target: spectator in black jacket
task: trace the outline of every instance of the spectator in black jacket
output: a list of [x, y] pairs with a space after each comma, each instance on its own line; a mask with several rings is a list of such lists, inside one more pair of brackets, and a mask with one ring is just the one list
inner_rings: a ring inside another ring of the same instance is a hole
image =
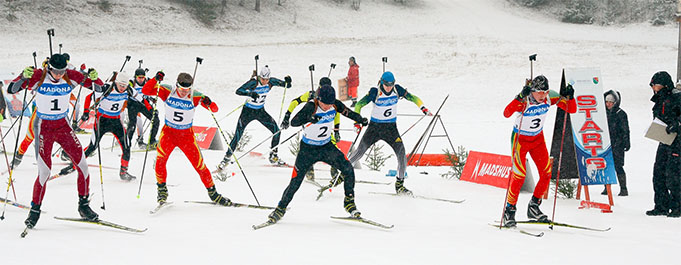
[[[630, 132], [628, 122], [628, 118], [626, 112], [620, 108], [621, 98], [620, 93], [613, 90], [610, 90], [604, 93], [609, 132], [615, 168], [620, 189], [618, 196], [628, 196], [628, 192], [626, 184], [626, 173], [623, 168], [625, 160], [625, 152], [630, 149]], [[601, 195], [607, 195], [605, 188]]]
[[654, 209], [647, 211], [646, 214], [652, 216], [665, 215], [669, 217], [681, 217], [681, 183], [680, 179], [681, 173], [681, 143], [679, 125], [681, 113], [681, 91], [676, 89], [670, 75], [666, 72], [662, 71], [654, 74], [651, 80], [650, 85], [654, 93], [651, 99], [654, 103], [653, 110], [653, 116], [658, 119], [667, 124], [666, 133], [678, 133], [671, 145], [660, 143], [657, 150], [654, 167], [653, 176], [654, 200]]

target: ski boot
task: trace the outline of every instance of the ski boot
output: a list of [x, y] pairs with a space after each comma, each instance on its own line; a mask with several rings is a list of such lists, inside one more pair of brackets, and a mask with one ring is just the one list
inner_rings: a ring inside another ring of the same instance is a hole
[[532, 198], [528, 205], [528, 209], [527, 214], [529, 220], [540, 222], [549, 222], [549, 221], [546, 215], [542, 213], [540, 209], [539, 208], [540, 203], [541, 204], [542, 200], [533, 196], [532, 197]]
[[275, 223], [279, 221], [284, 215], [286, 211], [283, 209], [279, 207], [276, 207], [274, 211], [268, 215], [268, 222]]
[[350, 213], [351, 216], [356, 218], [361, 216], [361, 212], [359, 212], [355, 204], [354, 199], [354, 195], [349, 195], [351, 196], [345, 196], [344, 201], [344, 207], [347, 212]]
[[341, 174], [337, 176], [337, 181], [336, 179], [334, 183], [334, 178], [331, 179], [329, 184], [331, 187], [335, 187], [341, 184], [344, 180], [344, 176]]
[[395, 185], [396, 193], [399, 195], [413, 195], [412, 191], [411, 191], [405, 187], [404, 186], [404, 180], [402, 179], [403, 180], [398, 179], [397, 181], [396, 179]]
[[136, 177], [128, 173], [128, 167], [126, 166], [121, 166], [120, 171], [120, 175], [119, 173], [121, 180], [127, 181], [130, 181], [136, 179]]
[[60, 159], [63, 161], [71, 161], [70, 157], [68, 155], [64, 149], [61, 150]]
[[665, 215], [665, 216], [669, 214], [669, 210], [667, 209], [663, 209], [656, 206], [654, 209], [647, 211], [646, 210], [646, 215], [651, 216], [660, 216]]
[[79, 196], [79, 202], [78, 211], [81, 217], [86, 220], [91, 221], [98, 221], [98, 214], [96, 213], [90, 208], [89, 203], [88, 195], [84, 195], [86, 196]]
[[507, 204], [504, 211], [502, 224], [506, 227], [515, 227], [517, 223], [516, 224], [515, 216], [516, 210], [517, 210], [515, 205]]
[[157, 183], [157, 201], [159, 204], [163, 204], [167, 202], [168, 195], [168, 191], [166, 183]]
[[23, 154], [21, 154], [17, 151], [14, 156], [14, 158], [12, 162], [12, 169], [16, 168], [22, 162]]
[[148, 148], [151, 150], [157, 149], [158, 144], [157, 140], [153, 139], [152, 139], [148, 145]]
[[145, 149], [147, 148], [147, 144], [145, 143], [144, 142], [142, 135], [141, 137], [140, 135], [137, 139], [137, 144], [140, 149]]
[[281, 166], [287, 164], [281, 160], [278, 156], [276, 151], [272, 151], [274, 152], [270, 152], [269, 157], [269, 162], [274, 165]]
[[675, 208], [670, 211], [670, 213], [666, 216], [669, 217], [673, 218], [677, 218], [681, 217], [681, 209], [679, 208]]
[[75, 168], [73, 164], [71, 162], [69, 165], [61, 169], [59, 173], [60, 176], [64, 176], [69, 174], [75, 171]]
[[314, 168], [309, 169], [305, 176], [308, 181], [315, 181], [315, 175]]
[[208, 188], [207, 187], [208, 194], [212, 201], [219, 205], [228, 206], [230, 206], [232, 204], [230, 199], [224, 197], [216, 191], [214, 184], [212, 187]]
[[36, 224], [40, 216], [41, 211], [40, 209], [41, 205], [32, 203], [31, 202], [32, 206], [28, 216], [24, 223], [27, 227], [32, 229]]
[[215, 178], [220, 181], [226, 181], [226, 179], [230, 177], [226, 169], [228, 165], [229, 163], [230, 165], [230, 158], [226, 155], [221, 162], [219, 164], [217, 168], [213, 173], [214, 173], [214, 178]]
[[350, 108], [354, 108], [357, 102], [357, 99], [356, 98], [352, 98], [352, 102], [350, 106]]

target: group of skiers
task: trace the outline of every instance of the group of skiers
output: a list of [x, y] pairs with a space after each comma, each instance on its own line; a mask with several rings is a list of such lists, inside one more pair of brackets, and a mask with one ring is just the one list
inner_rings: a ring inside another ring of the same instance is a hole
[[[207, 96], [195, 89], [193, 76], [180, 72], [173, 85], [160, 83], [165, 79], [165, 72], [159, 71], [151, 78], [146, 78], [146, 69], [137, 69], [133, 78], [122, 72], [116, 72], [105, 85], [96, 70], [82, 66], [80, 71], [69, 67], [68, 56], [54, 53], [41, 68], [27, 67], [6, 89], [11, 95], [25, 89], [35, 92], [35, 108], [26, 139], [16, 152], [12, 167], [17, 167], [33, 138], [39, 139], [35, 146], [38, 174], [34, 185], [31, 209], [25, 223], [28, 228], [34, 227], [40, 216], [40, 210], [52, 164], [51, 158], [53, 143], [59, 143], [71, 165], [64, 168], [62, 174], [78, 171], [79, 214], [86, 220], [98, 220], [98, 215], [89, 206], [89, 174], [86, 158], [94, 153], [104, 133], [111, 132], [116, 137], [122, 150], [120, 178], [127, 181], [135, 179], [128, 171], [131, 144], [135, 129], [143, 129], [137, 118], [140, 114], [152, 121], [149, 145], [156, 147], [155, 169], [157, 184], [157, 201], [161, 206], [167, 202], [168, 195], [166, 163], [171, 152], [177, 147], [183, 152], [199, 175], [213, 203], [228, 206], [233, 202], [218, 192], [197, 143], [192, 126], [196, 107], [200, 105], [214, 113], [218, 111], [218, 105]], [[403, 185], [407, 162], [405, 148], [397, 127], [397, 102], [403, 98], [416, 104], [424, 115], [432, 115], [419, 98], [397, 83], [394, 74], [389, 71], [383, 73], [376, 87], [370, 88], [367, 94], [357, 101], [355, 85], [352, 99], [354, 111], [339, 101], [328, 77], [320, 78], [317, 88], [306, 92], [293, 100], [279, 126], [263, 106], [272, 87], [291, 88], [292, 82], [290, 75], [280, 79], [271, 76], [270, 68], [266, 65], [235, 91], [237, 95], [246, 97], [234, 134], [223, 159], [217, 167], [216, 177], [223, 177], [246, 127], [252, 120], [257, 120], [272, 133], [269, 161], [276, 165], [284, 165], [277, 153], [281, 131], [290, 127], [302, 127], [303, 134], [293, 168], [291, 180], [277, 206], [269, 216], [268, 222], [274, 223], [281, 219], [306, 174], [316, 162], [323, 161], [339, 171], [332, 184], [344, 183], [344, 209], [354, 217], [360, 217], [354, 194], [355, 175], [352, 165], [360, 159], [371, 145], [382, 139], [389, 144], [397, 156], [398, 168], [395, 189], [397, 194], [413, 194]], [[576, 113], [574, 89], [569, 85], [559, 93], [549, 89], [548, 78], [540, 75], [527, 82], [519, 94], [505, 107], [503, 114], [507, 118], [518, 112], [511, 137], [513, 165], [503, 218], [505, 226], [514, 226], [518, 195], [527, 171], [523, 162], [528, 152], [536, 163], [540, 176], [527, 209], [527, 216], [532, 220], [547, 222], [547, 217], [539, 208], [551, 177], [551, 167], [543, 133], [543, 127], [550, 105], [556, 105], [569, 113]], [[681, 143], [677, 138], [671, 146], [660, 143], [654, 168], [655, 208], [646, 214], [680, 217], [679, 155]], [[620, 94], [612, 90], [604, 93], [621, 196], [628, 196], [624, 166], [624, 152], [630, 149], [627, 114], [619, 108]], [[680, 94], [666, 71], [654, 74], [650, 84], [653, 90], [653, 115], [668, 124], [667, 133], [679, 132], [681, 111]], [[86, 101], [81, 122], [88, 121], [91, 110], [96, 112], [94, 134], [88, 147], [84, 151], [71, 125], [79, 126], [75, 116], [67, 114], [73, 98], [72, 93], [77, 85], [93, 91]], [[335, 144], [340, 140], [339, 125], [341, 115], [353, 120], [358, 134], [366, 127], [357, 149], [346, 157]], [[158, 143], [155, 137], [160, 125], [156, 104], [159, 98], [165, 107], [165, 121]], [[370, 119], [360, 116], [361, 108], [373, 102]], [[129, 120], [126, 130], [121, 121], [122, 111], [127, 108]], [[350, 57], [351, 72], [357, 71], [356, 58]], [[296, 107], [304, 103], [303, 108], [290, 118]], [[144, 144], [141, 131], [138, 144]]]
[[[231, 200], [217, 192], [210, 172], [205, 164], [192, 128], [196, 107], [200, 105], [212, 112], [218, 112], [218, 105], [208, 97], [195, 89], [193, 77], [187, 73], [179, 73], [174, 85], [162, 84], [166, 74], [160, 70], [151, 78], [146, 78], [146, 69], [137, 69], [133, 78], [122, 72], [115, 72], [106, 85], [93, 68], [72, 69], [65, 54], [53, 54], [40, 68], [26, 67], [6, 90], [13, 95], [23, 90], [31, 90], [35, 95], [36, 106], [25, 141], [16, 152], [11, 168], [17, 167], [33, 138], [37, 139], [35, 146], [38, 174], [34, 187], [31, 209], [25, 223], [28, 228], [34, 228], [40, 216], [42, 201], [51, 172], [53, 142], [60, 143], [63, 157], [72, 163], [61, 170], [60, 175], [78, 171], [79, 214], [86, 220], [97, 221], [99, 216], [89, 207], [89, 184], [90, 176], [86, 159], [95, 152], [104, 134], [111, 131], [122, 149], [120, 179], [128, 181], [136, 178], [127, 172], [135, 127], [141, 129], [137, 115], [143, 115], [152, 122], [149, 146], [155, 146], [157, 153], [155, 168], [157, 184], [157, 202], [161, 205], [166, 204], [168, 196], [166, 163], [171, 152], [177, 147], [185, 154], [199, 175], [213, 204], [231, 206]], [[413, 102], [427, 115], [432, 115], [420, 99], [395, 82], [392, 72], [384, 72], [378, 85], [359, 101], [355, 101], [358, 73], [355, 57], [349, 59], [354, 87], [353, 111], [336, 98], [336, 93], [328, 77], [321, 78], [318, 87], [294, 99], [281, 124], [282, 128], [263, 108], [268, 94], [274, 86], [289, 88], [293, 85], [290, 75], [280, 79], [272, 77], [268, 66], [261, 68], [243, 85], [236, 90], [237, 95], [246, 97], [234, 134], [215, 176], [224, 175], [246, 126], [256, 119], [272, 133], [269, 161], [276, 165], [284, 165], [277, 154], [281, 129], [304, 126], [299, 152], [294, 163], [291, 181], [277, 207], [269, 216], [269, 222], [276, 223], [284, 214], [287, 206], [300, 185], [307, 171], [319, 160], [341, 171], [335, 182], [344, 182], [345, 194], [344, 209], [354, 217], [361, 216], [354, 202], [354, 172], [352, 164], [360, 158], [370, 145], [379, 140], [389, 143], [398, 157], [399, 169], [395, 189], [398, 194], [412, 194], [404, 185], [406, 162], [404, 146], [396, 125], [397, 102], [401, 97]], [[359, 133], [364, 126], [368, 126], [357, 151], [346, 157], [336, 145], [340, 135], [338, 129], [340, 114], [352, 119]], [[73, 97], [72, 93], [77, 86], [93, 91], [84, 103], [85, 108], [79, 122], [75, 114], [69, 116], [69, 105]], [[89, 119], [92, 111], [96, 112], [92, 138], [88, 147], [83, 149], [73, 129]], [[159, 126], [157, 107], [158, 98], [165, 106], [165, 124], [162, 128], [158, 142], [154, 138]], [[369, 102], [375, 103], [370, 122], [358, 113]], [[127, 107], [129, 122], [126, 129], [121, 120], [121, 115]], [[303, 107], [294, 117], [290, 117], [296, 106], [304, 103]], [[140, 133], [139, 144], [143, 144]]]

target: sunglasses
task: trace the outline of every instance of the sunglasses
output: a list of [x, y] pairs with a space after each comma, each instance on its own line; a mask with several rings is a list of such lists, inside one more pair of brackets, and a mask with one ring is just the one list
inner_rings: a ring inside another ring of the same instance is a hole
[[66, 68], [60, 69], [50, 68], [50, 71], [55, 75], [62, 75], [66, 73]]
[[389, 87], [390, 87], [394, 86], [395, 82], [383, 82], [383, 85]]
[[147, 76], [143, 75], [140, 75], [136, 76], [136, 78], [144, 78]]

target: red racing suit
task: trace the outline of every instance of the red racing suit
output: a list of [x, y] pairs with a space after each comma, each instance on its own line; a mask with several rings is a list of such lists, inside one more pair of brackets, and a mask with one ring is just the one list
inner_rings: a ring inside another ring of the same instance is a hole
[[192, 89], [190, 93], [187, 97], [181, 98], [175, 89], [168, 85], [157, 85], [157, 79], [150, 79], [144, 86], [142, 90], [143, 94], [151, 96], [158, 96], [165, 104], [165, 124], [162, 129], [157, 150], [157, 156], [155, 168], [157, 181], [159, 183], [165, 183], [167, 178], [167, 173], [166, 164], [170, 154], [176, 146], [182, 151], [200, 176], [201, 180], [206, 188], [214, 186], [211, 174], [204, 163], [202, 155], [198, 146], [192, 126], [195, 109], [199, 104], [213, 112], [218, 112], [218, 106], [213, 102], [208, 105], [204, 103], [205, 96], [201, 93]]
[[508, 118], [516, 112], [522, 113], [522, 115], [518, 115], [516, 119], [511, 139], [515, 146], [512, 146], [512, 167], [510, 185], [506, 202], [514, 206], [517, 202], [519, 192], [525, 180], [526, 172], [525, 164], [526, 156], [529, 153], [536, 165], [539, 173], [539, 180], [535, 188], [533, 195], [538, 198], [542, 198], [549, 186], [551, 175], [551, 165], [543, 133], [543, 127], [550, 105], [556, 105], [569, 113], [575, 113], [577, 109], [575, 99], [568, 99], [559, 96], [557, 92], [550, 90], [547, 98], [542, 102], [537, 102], [530, 94], [524, 102], [515, 99], [508, 104], [504, 110], [503, 116]]
[[89, 174], [85, 157], [81, 145], [66, 119], [71, 95], [74, 87], [79, 84], [89, 89], [94, 85], [99, 87], [104, 83], [98, 78], [94, 82], [76, 70], [67, 69], [65, 74], [61, 79], [57, 80], [44, 68], [35, 70], [33, 76], [29, 79], [23, 78], [21, 75], [14, 80], [8, 89], [8, 93], [16, 93], [23, 89], [35, 90], [36, 115], [32, 123], [33, 132], [38, 136], [38, 141], [35, 146], [38, 171], [38, 177], [34, 184], [32, 204], [41, 204], [45, 193], [47, 180], [50, 176], [52, 163], [51, 158], [52, 147], [55, 142], [61, 145], [64, 150], [72, 160], [78, 173], [77, 187], [79, 196], [89, 196]]

